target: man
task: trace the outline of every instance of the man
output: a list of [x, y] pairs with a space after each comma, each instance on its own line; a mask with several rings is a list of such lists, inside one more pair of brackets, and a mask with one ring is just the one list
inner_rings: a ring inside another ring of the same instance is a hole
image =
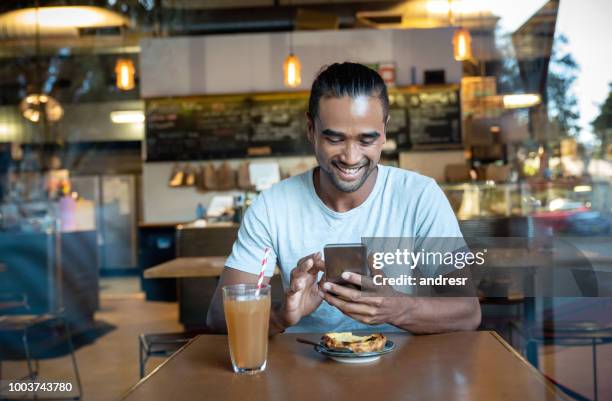
[[[353, 63], [336, 63], [323, 70], [314, 81], [310, 95], [308, 116], [308, 138], [313, 145], [318, 167], [304, 174], [287, 179], [260, 194], [246, 213], [231, 255], [227, 261], [208, 313], [207, 323], [212, 330], [225, 331], [221, 289], [225, 284], [256, 283], [264, 248], [271, 248], [266, 271], [267, 283], [276, 263], [280, 267], [285, 291], [283, 302], [271, 310], [270, 333], [285, 331], [319, 332], [368, 330], [389, 331], [401, 329], [415, 333], [428, 333], [474, 329], [480, 324], [480, 308], [476, 298], [427, 298], [410, 296], [362, 296], [356, 289], [319, 279], [326, 266], [320, 252], [327, 243], [360, 243], [362, 237], [461, 237], [458, 224], [445, 196], [433, 180], [415, 173], [378, 164], [386, 137], [389, 104], [386, 86], [378, 74], [365, 66]], [[360, 285], [362, 276], [346, 272], [343, 276], [347, 282]]]

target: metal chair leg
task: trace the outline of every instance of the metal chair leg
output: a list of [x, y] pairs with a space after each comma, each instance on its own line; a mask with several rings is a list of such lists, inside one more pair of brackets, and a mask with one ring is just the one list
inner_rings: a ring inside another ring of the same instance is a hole
[[140, 378], [142, 379], [144, 376], [144, 368], [143, 349], [143, 342], [141, 337], [139, 337], [139, 366]]
[[596, 340], [594, 337], [592, 340], [592, 349], [593, 371], [593, 375], [594, 401], [598, 401], [598, 391], [597, 370], [597, 363], [596, 344]]
[[29, 380], [33, 380], [35, 378], [34, 376], [34, 372], [32, 366], [32, 361], [31, 361], [29, 345], [27, 333], [27, 329], [24, 329], [22, 336], [22, 343], [24, 348], [24, 352], [26, 357], [26, 361], [28, 370], [28, 376], [27, 376]]
[[78, 395], [73, 400], [81, 400], [83, 394], [82, 385], [80, 377], [80, 373], [78, 367], [74, 351], [74, 347], [72, 339], [71, 332], [68, 325], [66, 321], [62, 318], [61, 320], [63, 324], [66, 334], [69, 347], [70, 354], [73, 366], [75, 372], [76, 382], [77, 380]]
[[[25, 328], [22, 335], [22, 341], [26, 358], [27, 367], [28, 369], [28, 380], [33, 381], [36, 379], [35, 374], [32, 368], [32, 363], [30, 354], [29, 343], [27, 333], [27, 328]], [[34, 399], [37, 399], [37, 396], [35, 392], [33, 392], [32, 395]]]

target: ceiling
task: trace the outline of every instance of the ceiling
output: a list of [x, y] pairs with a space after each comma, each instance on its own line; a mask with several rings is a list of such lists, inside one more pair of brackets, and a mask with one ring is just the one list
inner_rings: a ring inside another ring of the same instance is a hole
[[[15, 104], [28, 93], [35, 89], [52, 94], [64, 104], [91, 101], [120, 101], [138, 98], [138, 91], [117, 91], [114, 81], [114, 64], [118, 57], [131, 57], [137, 64], [140, 38], [151, 36], [206, 35], [238, 33], [286, 31], [306, 29], [353, 29], [426, 28], [449, 25], [448, 0], [414, 0], [398, 1], [380, 0], [358, 1], [335, 0], [331, 1], [315, 0], [70, 0], [58, 1], [40, 0], [40, 6], [98, 6], [106, 17], [102, 22], [79, 26], [75, 24], [39, 30], [39, 35], [32, 35], [32, 25], [15, 23], [14, 14], [37, 4], [31, 0], [0, 1], [0, 75], [0, 104]], [[460, 17], [461, 24], [484, 33], [490, 43], [498, 19], [487, 12], [480, 11], [476, 19], [474, 13], [463, 13]]]
[[[63, 48], [70, 48], [72, 53], [112, 53], [137, 51], [140, 38], [144, 36], [173, 36], [260, 32], [287, 31], [299, 29], [344, 29], [363, 28], [386, 29], [426, 28], [449, 26], [448, 0], [335, 0], [331, 1], [317, 0], [66, 0], [62, 1], [40, 0], [40, 6], [98, 6], [106, 16], [107, 24], [99, 23], [88, 26], [72, 26], [39, 28], [40, 52], [52, 54]], [[0, 3], [0, 57], [12, 57], [35, 47], [35, 27], [31, 24], [20, 24], [15, 17], [25, 8], [35, 6], [36, 0], [18, 0]], [[485, 10], [480, 10], [477, 15], [471, 10], [467, 10], [459, 17], [463, 26], [485, 23], [494, 26], [498, 20]]]

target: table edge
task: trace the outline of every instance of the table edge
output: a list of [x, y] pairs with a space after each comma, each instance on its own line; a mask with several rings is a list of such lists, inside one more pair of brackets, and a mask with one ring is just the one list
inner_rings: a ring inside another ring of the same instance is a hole
[[557, 388], [557, 386], [550, 380], [540, 371], [536, 368], [530, 363], [515, 349], [502, 338], [498, 333], [494, 331], [488, 330], [487, 332], [505, 348], [516, 358], [523, 364], [527, 366], [535, 375], [545, 386], [549, 390], [555, 395], [560, 396], [562, 400], [569, 401], [573, 401], [564, 392]]
[[138, 389], [142, 385], [151, 377], [155, 374], [164, 366], [181, 353], [202, 335], [197, 335], [191, 339], [178, 350], [170, 356], [148, 374], [137, 382], [136, 384], [131, 387], [121, 396], [120, 400], [126, 399], [130, 394]]
[[[190, 273], [188, 274], [183, 273], [179, 274], [174, 273], [170, 274], [168, 273], [164, 273], [160, 274], [152, 271], [164, 266], [165, 265], [170, 263], [175, 262], [180, 259], [205, 259], [209, 258], [220, 259], [224, 259], [224, 263], [227, 258], [226, 256], [181, 256], [183, 257], [178, 257], [147, 268], [143, 270], [143, 277], [146, 279], [178, 278], [182, 278], [213, 277], [219, 277], [220, 274], [209, 275], [195, 274]], [[221, 271], [225, 268], [225, 264], [221, 269]]]

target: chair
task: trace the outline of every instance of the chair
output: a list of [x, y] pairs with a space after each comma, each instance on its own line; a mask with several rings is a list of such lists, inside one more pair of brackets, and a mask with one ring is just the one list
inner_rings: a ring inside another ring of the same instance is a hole
[[142, 379], [145, 375], [145, 370], [146, 364], [150, 357], [169, 357], [196, 336], [200, 334], [205, 334], [205, 331], [188, 331], [184, 332], [162, 333], [139, 334], [139, 356], [140, 378]]
[[[67, 346], [75, 374], [77, 388], [78, 392], [76, 396], [45, 398], [34, 394], [32, 399], [43, 400], [80, 400], [83, 394], [77, 362], [75, 356], [71, 333], [69, 327], [61, 314], [27, 314], [31, 309], [25, 294], [17, 294], [3, 293], [0, 302], [0, 379], [2, 370], [1, 361], [5, 360], [26, 359], [28, 375], [18, 379], [36, 381], [39, 375], [38, 368], [38, 360], [57, 352], [62, 342]], [[12, 398], [1, 398], [6, 401]]]
[[[208, 333], [202, 315], [205, 319], [207, 309], [217, 284], [217, 279], [209, 278], [192, 278], [188, 280], [179, 279], [177, 285], [180, 296], [179, 311], [180, 321], [185, 327], [187, 331], [167, 333], [143, 333], [139, 335], [139, 356], [140, 378], [144, 378], [146, 365], [150, 357], [168, 357], [179, 349], [197, 335]], [[232, 225], [201, 228], [178, 226], [176, 233], [176, 255], [180, 257], [201, 256], [222, 256], [231, 254], [232, 246], [237, 236], [238, 226]]]
[[[480, 300], [483, 312], [481, 328], [493, 329], [499, 332], [512, 346], [517, 347], [514, 334], [519, 326], [521, 321], [525, 320], [532, 322], [535, 317], [535, 301], [533, 297], [525, 297], [523, 291], [503, 297], [497, 296], [489, 296], [488, 294], [503, 293], [502, 288], [509, 286], [503, 280], [499, 281], [499, 273], [490, 278], [485, 275], [480, 280], [479, 290], [484, 290]], [[504, 217], [489, 217], [459, 221], [460, 228], [469, 245], [472, 240], [501, 237], [509, 237], [522, 238], [529, 241], [535, 237], [535, 228], [533, 219], [529, 217]], [[526, 352], [533, 364], [533, 355], [537, 356], [537, 349], [533, 346], [528, 346]], [[524, 286], [529, 286], [531, 278], [526, 276]]]
[[[590, 346], [592, 350], [593, 387], [594, 401], [598, 401], [597, 349], [597, 346], [612, 343], [612, 324], [605, 324], [590, 322], [567, 322], [554, 324], [552, 321], [551, 323], [540, 325], [529, 329], [527, 341], [545, 344], [567, 346]], [[588, 400], [587, 398], [552, 380], [558, 387], [569, 395], [579, 400]]]
[[[206, 313], [218, 282], [217, 278], [207, 278], [178, 279], [180, 321], [186, 330], [182, 332], [166, 333], [143, 333], [139, 335], [140, 377], [144, 378], [146, 363], [150, 357], [169, 357], [198, 334], [209, 334], [205, 320]], [[201, 228], [178, 226], [176, 234], [176, 251], [177, 257], [209, 256], [225, 256], [230, 254], [238, 231], [238, 225], [216, 226]], [[280, 275], [275, 275], [272, 279], [272, 301], [280, 300], [283, 292]]]

